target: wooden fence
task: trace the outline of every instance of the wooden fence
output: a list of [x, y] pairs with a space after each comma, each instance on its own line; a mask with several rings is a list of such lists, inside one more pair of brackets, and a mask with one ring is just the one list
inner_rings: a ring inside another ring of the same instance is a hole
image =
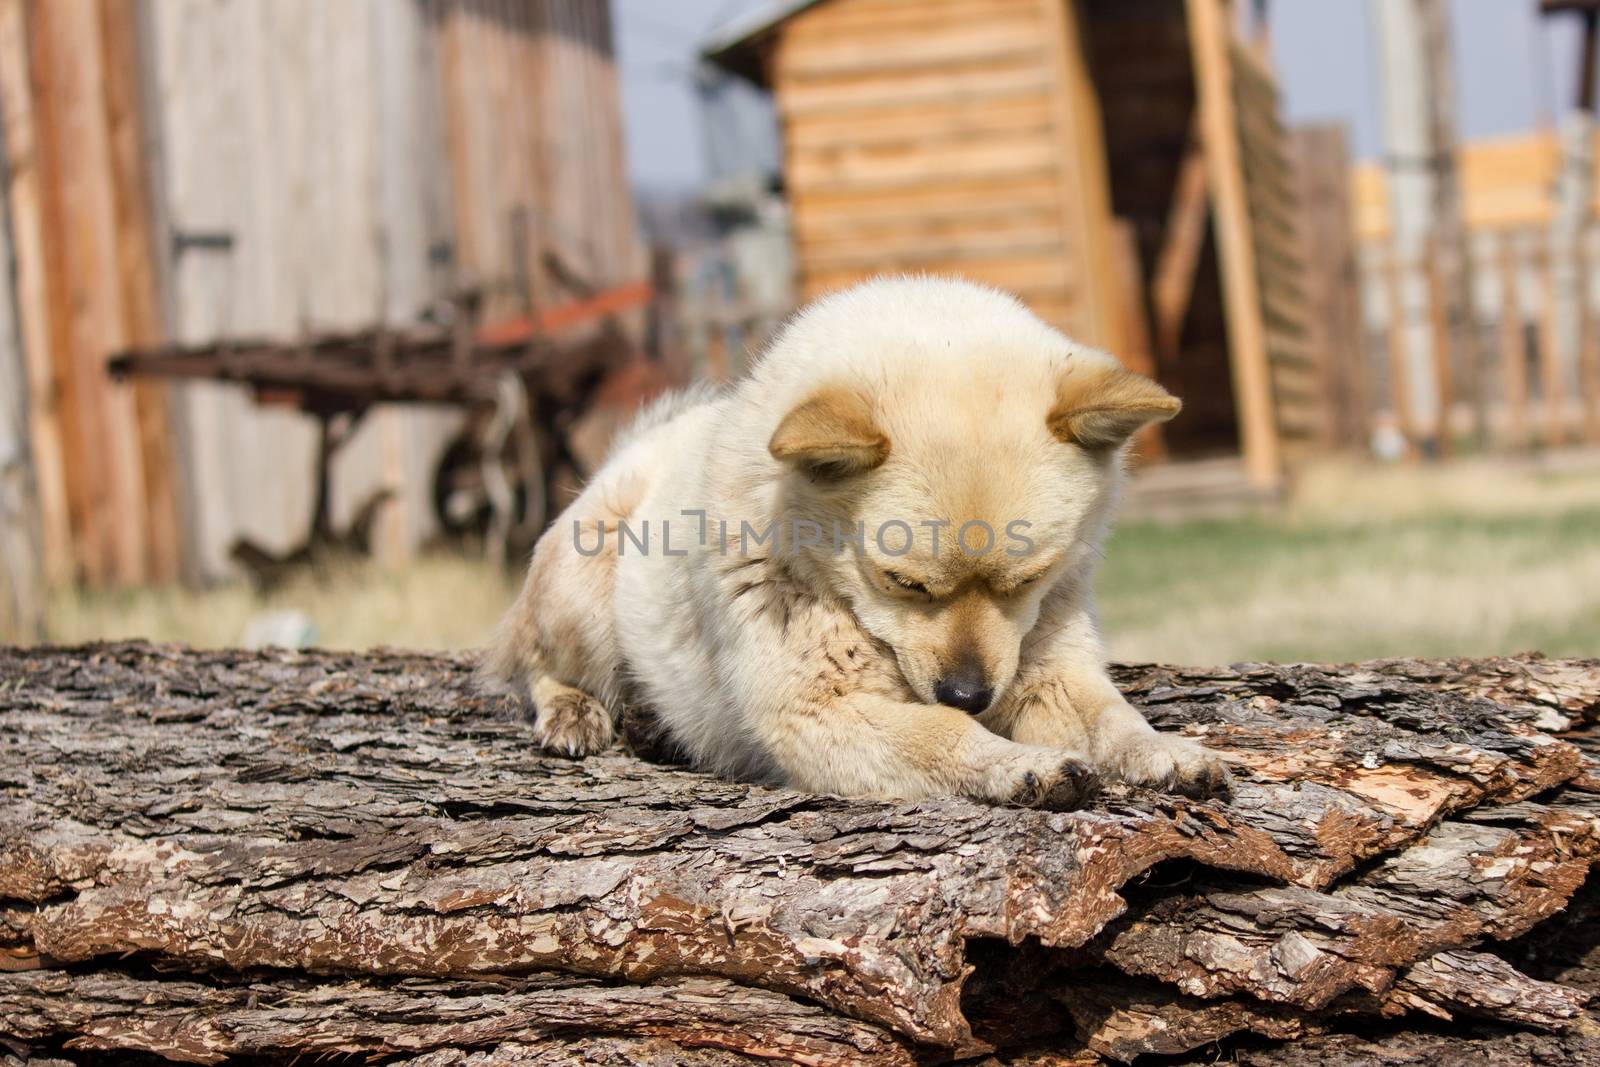
[[[1553, 220], [1559, 149], [1553, 134], [1536, 134], [1464, 146], [1460, 161], [1474, 282], [1472, 312], [1485, 361], [1483, 399], [1490, 447], [1525, 448], [1600, 442], [1600, 339], [1595, 328], [1600, 307], [1600, 230], [1591, 223], [1569, 239], [1556, 238]], [[1476, 398], [1469, 392], [1473, 369], [1436, 340], [1446, 332], [1434, 261], [1426, 246], [1417, 257], [1400, 257], [1391, 245], [1385, 182], [1376, 165], [1361, 165], [1351, 171], [1365, 335], [1372, 359], [1368, 367], [1367, 414], [1372, 423], [1401, 447], [1412, 450], [1419, 440], [1436, 439], [1445, 450], [1474, 431]], [[1581, 310], [1577, 350], [1559, 343], [1558, 310], [1563, 285], [1576, 285]], [[1419, 372], [1429, 375], [1426, 387], [1437, 390], [1440, 414], [1434, 425], [1419, 425], [1409, 396]], [[1406, 301], [1406, 286], [1419, 278], [1423, 301]], [[1432, 339], [1428, 352], [1413, 351], [1419, 337]], [[1427, 329], [1407, 330], [1407, 324], [1421, 317]]]

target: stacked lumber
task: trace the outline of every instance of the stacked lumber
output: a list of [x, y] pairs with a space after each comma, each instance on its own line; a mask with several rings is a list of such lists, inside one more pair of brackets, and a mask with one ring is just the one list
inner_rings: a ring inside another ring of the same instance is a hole
[[1588, 1000], [1600, 987], [1600, 887], [1584, 882], [1600, 850], [1600, 661], [1392, 661], [1345, 667], [1247, 665], [1215, 671], [1118, 667], [1117, 681], [1160, 727], [1188, 732], [1233, 760], [1238, 785], [1230, 801], [1199, 802], [1121, 787], [1079, 812], [1008, 810], [948, 798], [913, 804], [861, 802], [725, 782], [616, 753], [571, 762], [536, 752], [527, 725], [472, 689], [466, 659], [398, 653], [250, 653], [125, 644], [0, 652], [0, 1045], [17, 1063], [288, 1062], [327, 1055], [406, 1064], [906, 1064], [988, 1057], [987, 1063], [1211, 1062], [1220, 1055], [1255, 1064], [1600, 1062], [1600, 1031]]

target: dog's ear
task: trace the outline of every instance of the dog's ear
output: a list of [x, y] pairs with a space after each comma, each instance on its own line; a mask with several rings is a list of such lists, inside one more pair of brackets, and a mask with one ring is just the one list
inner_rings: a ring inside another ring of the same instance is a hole
[[829, 387], [818, 392], [786, 414], [769, 441], [769, 453], [777, 459], [819, 478], [836, 478], [873, 469], [884, 462], [890, 451], [889, 441], [876, 424], [868, 400], [856, 391], [841, 387]]
[[1120, 368], [1086, 369], [1078, 367], [1063, 376], [1058, 385], [1056, 402], [1047, 418], [1047, 426], [1057, 439], [1094, 451], [1106, 451], [1120, 446], [1145, 425], [1170, 419], [1181, 409], [1181, 402], [1153, 380]]

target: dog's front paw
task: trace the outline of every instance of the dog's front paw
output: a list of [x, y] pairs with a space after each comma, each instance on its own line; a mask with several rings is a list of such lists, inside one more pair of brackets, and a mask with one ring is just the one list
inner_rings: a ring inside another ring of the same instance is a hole
[[1086, 762], [1063, 751], [1029, 746], [1021, 753], [1002, 762], [990, 777], [988, 794], [984, 799], [1008, 805], [1056, 810], [1073, 810], [1086, 804], [1099, 792], [1100, 777]]
[[580, 690], [545, 679], [535, 686], [534, 699], [536, 714], [533, 730], [535, 742], [545, 751], [565, 756], [580, 757], [608, 748], [616, 736], [610, 714], [600, 702]]
[[1198, 799], [1229, 796], [1232, 789], [1231, 777], [1223, 761], [1201, 745], [1183, 736], [1165, 733], [1154, 733], [1127, 742], [1113, 760], [1114, 770], [1126, 782], [1176, 793]]

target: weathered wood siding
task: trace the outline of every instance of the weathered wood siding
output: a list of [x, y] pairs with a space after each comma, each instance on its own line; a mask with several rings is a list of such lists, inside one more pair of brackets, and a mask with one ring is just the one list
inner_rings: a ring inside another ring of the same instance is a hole
[[[1200, 151], [1193, 142], [1197, 99], [1190, 40], [1183, 0], [1087, 0], [1083, 5], [1085, 43], [1101, 98], [1113, 213], [1133, 229], [1138, 252], [1141, 289], [1125, 294], [1144, 314], [1146, 289], [1155, 304], [1156, 274], [1180, 224], [1174, 202], [1184, 195], [1186, 153]], [[1191, 457], [1238, 450], [1238, 419], [1231, 382], [1229, 349], [1217, 257], [1202, 180], [1195, 199], [1197, 243], [1179, 327], [1170, 350], [1159, 344], [1149, 371], [1185, 402], [1182, 418], [1160, 428], [1170, 454]], [[1157, 308], [1150, 306], [1152, 329], [1157, 329]]]
[[[494, 312], [567, 299], [547, 261], [596, 286], [633, 281], [644, 268], [623, 162], [607, 3], [588, 0], [0, 0], [0, 115], [13, 160], [4, 203], [13, 221], [20, 334], [28, 361], [32, 446], [48, 569], [54, 578], [124, 583], [172, 578], [185, 558], [192, 578], [229, 573], [229, 549], [241, 536], [282, 552], [305, 536], [312, 507], [316, 426], [292, 409], [261, 409], [242, 390], [218, 385], [114, 385], [103, 372], [106, 356], [126, 346], [264, 336], [292, 342], [309, 331], [407, 324], [462, 283], [484, 285]], [[431, 470], [460, 415], [409, 408], [373, 412], [334, 465], [333, 521], [338, 524], [381, 487], [396, 494], [375, 531], [379, 557], [403, 558], [432, 532]]]
[[[441, 144], [426, 107], [432, 88], [424, 79], [431, 40], [416, 4], [366, 0], [329, 4], [306, 0], [151, 0], [148, 10], [151, 75], [159, 105], [162, 193], [172, 250], [171, 314], [174, 336], [190, 344], [231, 336], [268, 336], [290, 341], [305, 331], [407, 323], [442, 292], [442, 272], [430, 268], [430, 249], [448, 241], [447, 221], [433, 196]], [[197, 383], [184, 388], [186, 455], [193, 492], [196, 550], [208, 577], [229, 571], [228, 546], [244, 536], [280, 552], [304, 538], [313, 505], [314, 420], [288, 409], [260, 409], [241, 388]], [[403, 555], [427, 529], [429, 467], [454, 418], [401, 408], [378, 411], [344, 449], [334, 469], [334, 519], [337, 524], [381, 485], [398, 493], [376, 535], [380, 556]]]
[[784, 130], [786, 169], [803, 295], [808, 297], [884, 271], [926, 271], [962, 275], [1016, 292], [1045, 319], [1086, 340], [1112, 344], [1107, 196], [1098, 111], [1076, 43], [1076, 8], [1060, 0], [833, 0], [798, 14], [783, 30], [772, 57], [772, 76]]
[[1236, 40], [1231, 46], [1235, 122], [1243, 171], [1255, 268], [1255, 288], [1261, 311], [1276, 427], [1281, 438], [1294, 446], [1308, 445], [1321, 433], [1328, 414], [1310, 339], [1299, 205], [1286, 130], [1281, 123], [1277, 88], [1270, 71], [1251, 49]]
[[106, 359], [120, 347], [149, 340], [158, 318], [142, 177], [137, 165], [144, 129], [137, 94], [128, 92], [127, 65], [132, 29], [129, 8], [107, 0], [6, 0], [0, 7], [0, 95], [11, 167], [6, 199], [14, 235], [18, 314], [29, 371], [33, 432], [48, 569], [57, 578], [78, 577], [95, 583], [139, 581], [175, 575], [179, 554], [176, 488], [165, 438], [166, 396], [162, 388], [115, 385], [104, 372]]
[[[645, 276], [646, 264], [626, 173], [609, 6], [601, 0], [425, 0], [429, 21], [437, 35], [445, 130], [457, 236], [455, 258], [464, 276], [487, 286], [489, 314], [519, 314], [575, 298], [560, 276], [560, 266], [594, 288], [619, 285]], [[550, 256], [561, 265], [552, 271]]]

